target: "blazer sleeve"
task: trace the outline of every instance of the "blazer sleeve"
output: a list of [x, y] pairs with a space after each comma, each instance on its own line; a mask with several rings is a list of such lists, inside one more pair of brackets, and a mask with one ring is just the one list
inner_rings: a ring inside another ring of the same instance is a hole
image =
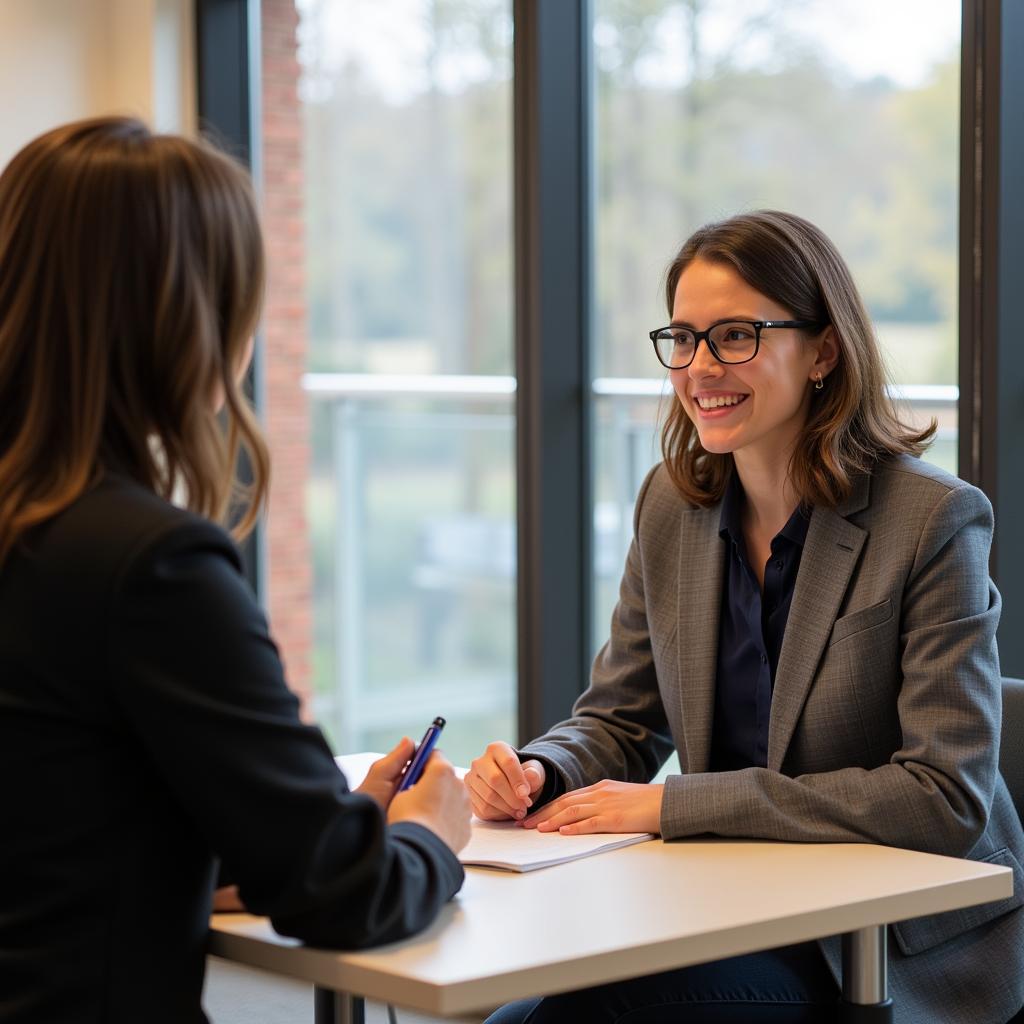
[[461, 886], [464, 871], [450, 849], [430, 830], [408, 822], [389, 827], [375, 801], [350, 791], [320, 730], [299, 720], [298, 702], [285, 683], [281, 662], [262, 615], [240, 573], [236, 548], [222, 531], [205, 521], [191, 520], [159, 531], [128, 558], [114, 585], [107, 643], [111, 687], [117, 707], [165, 783], [225, 865], [246, 905], [255, 913], [270, 916], [277, 931], [320, 945], [354, 948], [400, 939], [425, 927]]
[[651, 470], [639, 491], [634, 512], [634, 536], [629, 550], [608, 641], [595, 658], [589, 688], [577, 699], [570, 717], [518, 751], [521, 759], [536, 757], [546, 765], [548, 778], [535, 806], [539, 806], [563, 792], [608, 779], [641, 783], [649, 782], [674, 748], [665, 711], [660, 697], [649, 632], [645, 588], [645, 570], [637, 538], [642, 509], [658, 466]]
[[792, 776], [757, 767], [722, 774], [704, 773], [671, 777], [666, 783], [661, 820], [663, 835], [670, 838], [702, 833], [792, 841], [873, 842], [956, 856], [966, 855], [984, 833], [995, 791], [1000, 723], [1000, 677], [995, 636], [1001, 601], [988, 576], [988, 558], [993, 526], [991, 506], [982, 492], [963, 484], [946, 491], [926, 519], [903, 589], [898, 658], [902, 680], [896, 700], [901, 739], [887, 763], [874, 768], [856, 767]]

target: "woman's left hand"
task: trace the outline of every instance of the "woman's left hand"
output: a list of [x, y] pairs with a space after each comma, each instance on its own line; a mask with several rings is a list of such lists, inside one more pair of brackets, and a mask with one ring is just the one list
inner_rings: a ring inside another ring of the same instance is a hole
[[246, 912], [246, 908], [239, 898], [237, 886], [226, 886], [214, 890], [212, 912]]
[[386, 812], [395, 793], [406, 765], [415, 752], [415, 745], [410, 738], [404, 737], [389, 753], [372, 764], [362, 784], [356, 788], [355, 792], [369, 796]]
[[523, 827], [536, 827], [539, 832], [558, 832], [565, 835], [595, 833], [646, 832], [660, 833], [660, 817], [664, 786], [660, 784], [635, 784], [604, 780], [594, 785], [572, 791], [551, 802], [522, 821]]

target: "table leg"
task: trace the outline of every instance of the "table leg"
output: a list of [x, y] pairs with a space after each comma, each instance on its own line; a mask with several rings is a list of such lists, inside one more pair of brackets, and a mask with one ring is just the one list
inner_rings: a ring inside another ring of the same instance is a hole
[[887, 926], [875, 926], [842, 935], [842, 981], [843, 993], [840, 1018], [843, 1024], [890, 1024], [893, 1020], [893, 1004], [887, 993], [887, 969], [886, 954]]
[[363, 998], [315, 986], [314, 991], [314, 1024], [365, 1024], [365, 1004]]

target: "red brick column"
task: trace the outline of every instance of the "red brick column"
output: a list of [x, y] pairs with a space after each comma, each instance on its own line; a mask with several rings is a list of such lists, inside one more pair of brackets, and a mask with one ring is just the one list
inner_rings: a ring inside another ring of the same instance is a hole
[[262, 0], [262, 170], [263, 220], [268, 256], [268, 283], [264, 316], [265, 411], [263, 419], [272, 457], [272, 483], [267, 520], [268, 592], [271, 629], [280, 647], [291, 686], [307, 704], [312, 685], [310, 662], [312, 638], [312, 571], [304, 499], [310, 467], [310, 431], [307, 401], [300, 384], [306, 364], [307, 338], [304, 259], [302, 115], [297, 89], [299, 72], [296, 35], [298, 17], [293, 0]]

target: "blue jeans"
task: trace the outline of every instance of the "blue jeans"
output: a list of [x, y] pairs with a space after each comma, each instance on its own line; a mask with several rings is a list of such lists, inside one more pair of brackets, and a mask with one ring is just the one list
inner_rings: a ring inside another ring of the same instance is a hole
[[835, 1020], [840, 991], [816, 943], [808, 943], [722, 960], [554, 996], [523, 1000], [502, 1006], [484, 1024], [682, 1024], [830, 1024]]

